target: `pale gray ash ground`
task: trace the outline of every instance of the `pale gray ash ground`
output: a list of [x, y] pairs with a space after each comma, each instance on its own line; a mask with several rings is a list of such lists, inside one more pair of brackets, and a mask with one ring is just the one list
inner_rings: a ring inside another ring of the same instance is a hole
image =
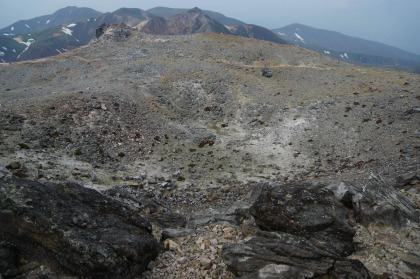
[[[50, 58], [13, 64], [0, 64], [0, 164], [19, 177], [35, 181], [62, 184], [73, 182], [95, 189], [135, 209], [153, 224], [153, 234], [159, 239], [168, 224], [154, 215], [171, 212], [183, 220], [190, 230], [185, 235], [166, 237], [165, 248], [142, 275], [146, 278], [230, 278], [236, 276], [251, 278], [284, 271], [279, 262], [268, 265], [254, 277], [241, 270], [226, 258], [232, 251], [222, 252], [224, 244], [240, 245], [253, 236], [275, 242], [247, 212], [254, 201], [255, 184], [266, 182], [275, 187], [289, 183], [330, 184], [337, 181], [367, 181], [374, 176], [393, 189], [392, 195], [408, 199], [417, 218], [402, 214], [401, 225], [379, 224], [373, 220], [363, 222], [357, 209], [351, 209], [349, 220], [356, 233], [354, 240], [355, 252], [345, 258], [334, 258], [334, 262], [349, 264], [348, 258], [361, 260], [372, 276], [384, 274], [390, 278], [419, 278], [420, 259], [418, 217], [420, 155], [420, 75], [356, 67], [301, 48], [218, 34], [202, 34], [179, 36], [154, 36], [134, 31], [119, 33], [110, 27], [104, 35], [87, 46]], [[56, 279], [59, 273], [52, 267], [45, 268], [38, 264], [34, 271]], [[146, 206], [137, 200], [144, 196], [160, 206]], [[317, 275], [308, 271], [297, 274], [293, 268], [286, 271], [297, 276]], [[271, 78], [260, 74], [263, 68], [272, 69]], [[231, 209], [234, 204], [243, 206], [243, 218], [238, 218], [239, 207]], [[407, 179], [397, 185], [395, 179], [404, 174]], [[237, 218], [235, 222], [228, 218], [234, 211]], [[197, 217], [198, 212], [206, 216], [204, 221]]]

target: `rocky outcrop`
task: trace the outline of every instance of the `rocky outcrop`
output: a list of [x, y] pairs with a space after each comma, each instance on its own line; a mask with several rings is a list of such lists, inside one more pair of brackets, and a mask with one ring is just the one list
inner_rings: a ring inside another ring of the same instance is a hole
[[261, 71], [261, 75], [265, 77], [270, 78], [273, 76], [273, 70], [268, 68], [262, 68]]
[[[328, 186], [342, 202], [355, 211], [357, 221], [364, 225], [371, 223], [375, 223], [394, 227], [398, 228], [404, 225], [408, 221], [419, 222], [419, 216], [416, 208], [411, 201], [402, 195], [390, 184], [379, 177], [371, 176], [372, 179], [349, 182], [351, 181], [342, 181], [337, 183], [333, 183]], [[403, 181], [403, 178], [400, 179], [396, 181]]]
[[106, 39], [110, 39], [114, 41], [123, 41], [127, 39], [131, 34], [131, 28], [128, 26], [124, 24], [107, 24], [103, 23], [105, 24], [100, 25], [98, 29], [96, 31], [96, 38], [98, 39], [102, 37]]
[[335, 278], [370, 278], [367, 270], [361, 262], [345, 258], [354, 251], [353, 237], [355, 232], [349, 221], [348, 211], [346, 207], [338, 201], [333, 192], [325, 188], [324, 184], [291, 183], [283, 185], [268, 184], [258, 185], [255, 193], [260, 193], [257, 199], [250, 208], [250, 212], [256, 223], [263, 231], [259, 231], [247, 241], [242, 244], [233, 244], [226, 246], [223, 250], [223, 256], [227, 262], [229, 269], [236, 275], [244, 276], [243, 278], [311, 278], [322, 276], [331, 276]]
[[[264, 232], [262, 231], [243, 244], [234, 244], [228, 245], [223, 250], [223, 256], [229, 268], [235, 275], [244, 276], [243, 278], [267, 278], [265, 277], [259, 277], [259, 273], [266, 273], [268, 268], [278, 264], [283, 266], [275, 269], [270, 268], [271, 278], [312, 278], [325, 275], [336, 276], [331, 278], [370, 278], [369, 274], [366, 268], [358, 261], [349, 260], [326, 249], [326, 244], [316, 243], [305, 238], [281, 232]], [[279, 277], [287, 275], [290, 277]]]
[[[14, 262], [31, 261], [49, 267], [57, 272], [85, 278], [130, 278], [143, 272], [150, 261], [156, 257], [159, 251], [159, 245], [150, 233], [152, 229], [150, 223], [129, 207], [106, 196], [94, 190], [85, 188], [75, 183], [68, 183], [64, 185], [49, 183], [41, 183], [14, 177], [7, 173], [3, 172], [3, 176], [0, 180], [0, 222], [7, 225], [0, 226], [0, 238], [3, 242], [1, 252], [5, 253], [14, 254], [18, 260]], [[7, 266], [0, 272], [6, 276], [16, 276], [17, 267], [13, 267], [13, 261], [2, 261], [2, 266]], [[14, 269], [15, 274], [11, 273]]]
[[320, 184], [314, 185], [303, 183], [291, 183], [263, 190], [260, 196], [251, 208], [251, 213], [259, 227], [264, 230], [271, 231], [279, 231], [284, 232], [314, 240], [326, 242], [328, 247], [332, 249], [337, 253], [344, 256], [351, 254], [354, 250], [353, 238], [355, 231], [350, 224], [348, 218], [348, 210], [338, 201], [333, 192], [325, 189], [325, 185]]

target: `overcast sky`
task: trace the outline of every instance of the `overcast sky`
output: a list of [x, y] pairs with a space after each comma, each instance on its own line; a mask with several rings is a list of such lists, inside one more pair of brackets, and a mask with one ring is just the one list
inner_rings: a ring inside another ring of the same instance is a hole
[[68, 6], [89, 7], [102, 12], [111, 12], [121, 7], [148, 9], [158, 6], [177, 8], [191, 8], [196, 7], [216, 11], [245, 22], [260, 25], [271, 29], [285, 26], [294, 23], [299, 23], [322, 29], [337, 31], [344, 34], [377, 41], [398, 47], [420, 55], [420, 0], [261, 0], [255, 1], [233, 0], [157, 0], [153, 1], [139, 0], [0, 0], [0, 29], [22, 19], [29, 19], [38, 16], [52, 14], [57, 10]]

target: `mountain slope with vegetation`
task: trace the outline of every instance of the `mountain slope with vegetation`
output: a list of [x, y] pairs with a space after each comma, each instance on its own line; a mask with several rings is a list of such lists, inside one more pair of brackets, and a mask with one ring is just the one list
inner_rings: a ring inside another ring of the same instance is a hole
[[358, 38], [345, 35], [338, 32], [320, 29], [300, 24], [291, 24], [291, 25], [271, 30], [291, 44], [310, 49], [328, 55], [337, 59], [347, 60], [347, 61], [366, 65], [389, 66], [420, 66], [420, 56], [388, 45], [373, 41]]
[[[178, 14], [167, 17], [158, 17], [140, 9], [122, 8], [110, 13], [106, 13], [94, 18], [88, 18], [81, 21], [64, 24], [35, 33], [0, 37], [0, 62], [14, 62], [42, 58], [57, 54], [85, 45], [94, 38], [97, 28], [103, 24], [116, 24], [123, 23], [130, 27], [136, 27], [144, 32], [152, 34], [169, 35], [177, 35], [212, 32], [265, 40], [277, 43], [286, 43], [281, 39], [269, 30], [265, 28], [253, 25], [247, 25], [235, 27], [228, 27], [209, 17], [207, 13], [197, 8]], [[72, 12], [74, 8], [69, 8], [58, 11], [58, 13], [68, 12]]]
[[54, 14], [42, 16], [27, 20], [21, 20], [10, 25], [0, 30], [0, 36], [4, 36], [11, 37], [17, 35], [40, 32], [54, 27], [72, 23], [76, 22], [90, 18], [94, 18], [99, 16], [103, 14], [90, 8], [82, 8], [71, 6], [68, 7], [64, 8], [57, 11]]

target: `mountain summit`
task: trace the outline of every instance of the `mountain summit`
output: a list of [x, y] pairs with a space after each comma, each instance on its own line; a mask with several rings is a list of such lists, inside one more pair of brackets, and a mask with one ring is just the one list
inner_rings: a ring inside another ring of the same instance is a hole
[[198, 33], [218, 33], [231, 35], [268, 41], [283, 44], [287, 44], [286, 42], [271, 31], [261, 26], [253, 25], [226, 26], [215, 20], [208, 15], [208, 13], [196, 7], [183, 13], [170, 16], [160, 17], [156, 17], [150, 20], [145, 24], [139, 24], [138, 29], [145, 33], [163, 35], [182, 35]]
[[[230, 26], [233, 27], [241, 25], [245, 25], [246, 23], [236, 19], [228, 17], [220, 13], [212, 11], [207, 10], [203, 10], [204, 13], [211, 18], [226, 26]], [[189, 10], [187, 9], [182, 9], [163, 7], [156, 7], [151, 9], [147, 10], [147, 12], [159, 17], [170, 16], [183, 13]]]
[[179, 35], [183, 34], [206, 33], [216, 33], [231, 34], [229, 30], [223, 25], [207, 16], [200, 8], [194, 8], [184, 13], [166, 17], [156, 17], [151, 19], [144, 25], [138, 28], [143, 32], [152, 34], [165, 35]]

